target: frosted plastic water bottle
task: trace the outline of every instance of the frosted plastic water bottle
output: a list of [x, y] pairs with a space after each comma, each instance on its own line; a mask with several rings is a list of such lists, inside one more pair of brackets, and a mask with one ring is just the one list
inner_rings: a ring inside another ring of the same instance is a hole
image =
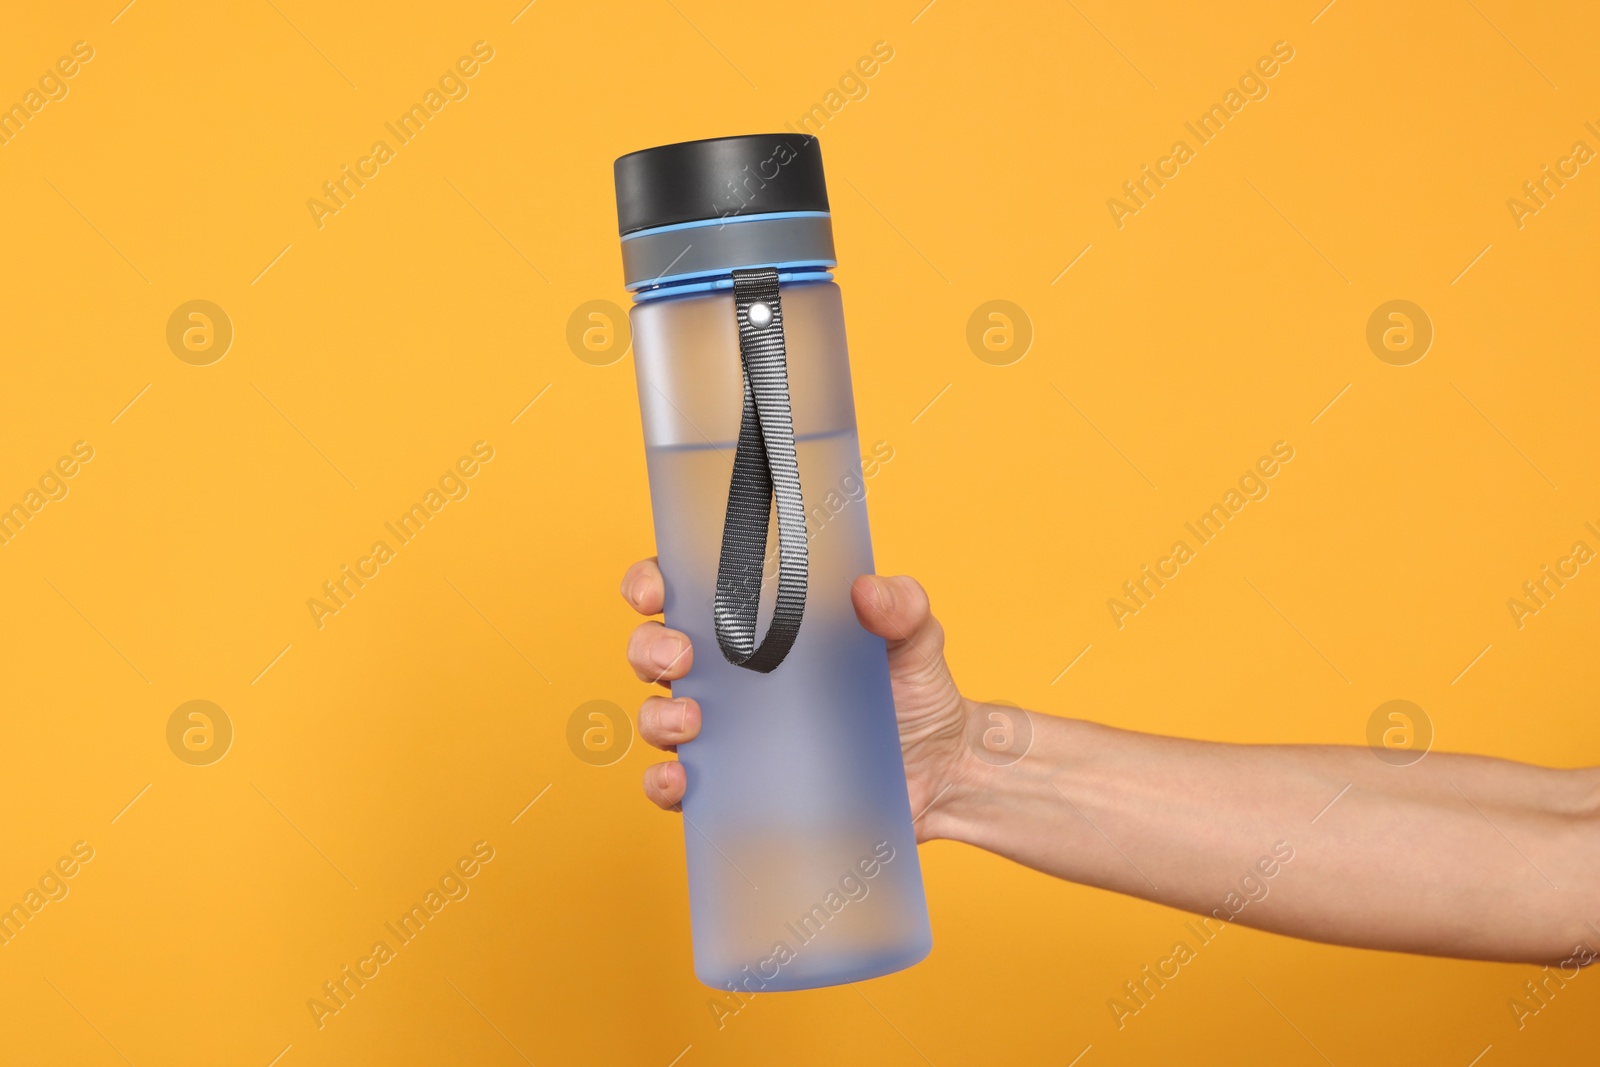
[[700, 703], [702, 734], [678, 750], [688, 776], [683, 810], [696, 973], [709, 986], [749, 993], [810, 988], [878, 976], [909, 966], [929, 953], [931, 938], [883, 642], [856, 621], [848, 592], [855, 576], [874, 571], [841, 305], [820, 149], [814, 137], [773, 133], [653, 147], [616, 160], [615, 174], [626, 283], [634, 297], [631, 324], [659, 559], [666, 585], [665, 621], [693, 641], [693, 667], [672, 691]]

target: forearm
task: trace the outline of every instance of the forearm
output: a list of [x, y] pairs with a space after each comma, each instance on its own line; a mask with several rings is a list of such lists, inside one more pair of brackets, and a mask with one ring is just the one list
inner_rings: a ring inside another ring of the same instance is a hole
[[1600, 949], [1600, 826], [1596, 772], [1552, 770], [1479, 757], [1433, 754], [1412, 767], [1385, 766], [1364, 749], [1317, 746], [1241, 746], [1182, 740], [1123, 731], [1034, 713], [1032, 747], [1019, 763], [997, 768], [973, 758], [927, 816], [926, 835], [967, 841], [1056, 876], [1287, 934], [1350, 945], [1481, 958], [1551, 962], [1568, 958], [1579, 941]]

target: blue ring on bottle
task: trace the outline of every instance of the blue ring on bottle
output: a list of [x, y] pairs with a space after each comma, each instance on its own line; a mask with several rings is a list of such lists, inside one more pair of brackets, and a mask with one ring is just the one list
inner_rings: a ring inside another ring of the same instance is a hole
[[[668, 281], [633, 292], [635, 303], [664, 298], [733, 289], [733, 280], [731, 272], [718, 272], [710, 277], [706, 277], [707, 272]], [[764, 266], [779, 269], [778, 280], [780, 284], [832, 281], [831, 267], [837, 265], [832, 263], [800, 262], [796, 263], [764, 264], [738, 269], [757, 269]]]
[[[689, 296], [694, 293], [714, 293], [721, 290], [733, 291], [733, 274], [728, 272], [709, 277], [698, 275], [651, 286], [634, 292], [634, 304], [675, 296]], [[754, 270], [760, 267], [777, 267], [779, 286], [792, 282], [832, 282], [835, 273], [828, 268], [836, 265], [816, 262], [779, 262], [779, 264], [753, 264], [749, 267], [738, 267], [742, 270]]]
[[792, 218], [831, 218], [830, 212], [822, 211], [787, 211], [750, 214], [739, 214], [708, 219], [696, 220], [637, 230], [621, 236], [623, 242], [650, 235], [703, 227], [731, 225], [746, 221], [773, 220]]

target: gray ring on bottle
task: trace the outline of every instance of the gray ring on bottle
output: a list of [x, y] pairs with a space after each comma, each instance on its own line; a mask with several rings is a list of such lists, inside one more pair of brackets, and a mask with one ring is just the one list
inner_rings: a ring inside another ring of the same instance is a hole
[[836, 263], [830, 220], [827, 216], [772, 218], [745, 216], [724, 223], [683, 228], [628, 237], [622, 243], [626, 288], [634, 289], [688, 276], [726, 272], [734, 269], [785, 264], [817, 264], [833, 267]]

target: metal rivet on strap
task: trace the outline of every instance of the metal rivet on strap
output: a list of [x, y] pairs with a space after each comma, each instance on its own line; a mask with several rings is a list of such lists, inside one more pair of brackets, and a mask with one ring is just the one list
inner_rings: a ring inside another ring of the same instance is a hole
[[765, 302], [754, 302], [748, 309], [748, 317], [751, 325], [759, 329], [767, 327], [773, 321], [773, 314], [771, 309]]

